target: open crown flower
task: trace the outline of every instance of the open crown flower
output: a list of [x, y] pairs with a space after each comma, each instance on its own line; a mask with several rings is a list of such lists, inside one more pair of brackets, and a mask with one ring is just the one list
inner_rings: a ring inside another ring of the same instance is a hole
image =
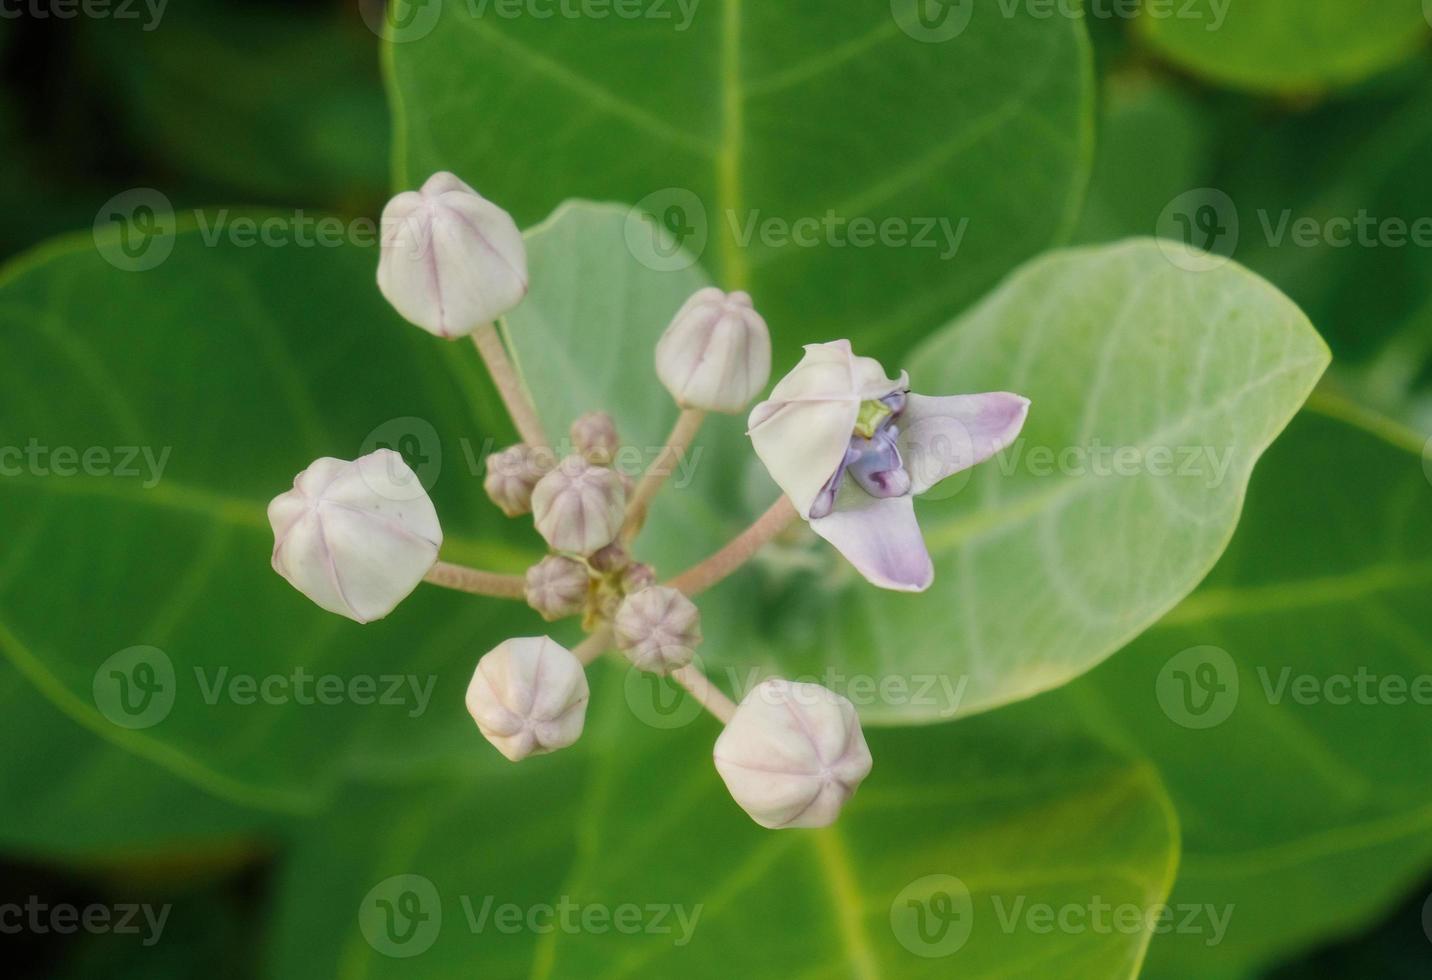
[[922, 592], [933, 582], [933, 565], [916, 520], [913, 498], [950, 476], [982, 462], [1012, 442], [1024, 424], [1030, 401], [1016, 394], [998, 392], [932, 397], [910, 393], [907, 374], [891, 380], [876, 359], [854, 355], [847, 339], [806, 346], [804, 357], [749, 414], [748, 431], [757, 455], [804, 520], [846, 557], [865, 578], [883, 589]]

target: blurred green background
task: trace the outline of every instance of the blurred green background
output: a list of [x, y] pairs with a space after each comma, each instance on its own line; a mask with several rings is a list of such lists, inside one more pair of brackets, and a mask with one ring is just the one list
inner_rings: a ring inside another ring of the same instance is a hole
[[[1417, 0], [1261, 5], [1206, 37], [1178, 35], [1174, 21], [1090, 16], [1095, 100], [1091, 169], [1053, 233], [1033, 227], [1018, 251], [1176, 232], [1168, 210], [1190, 191], [1215, 204], [1205, 243], [1266, 277], [1304, 310], [1335, 352], [1320, 395], [1391, 421], [1404, 442], [1432, 435], [1432, 249], [1317, 245], [1293, 248], [1261, 222], [1292, 216], [1432, 217], [1432, 33]], [[151, 31], [138, 18], [57, 16], [51, 7], [1, 3], [0, 58], [3, 70], [0, 256], [9, 261], [59, 234], [89, 233], [103, 204], [127, 188], [159, 188], [177, 210], [230, 206], [375, 218], [394, 186], [412, 182], [397, 160], [372, 5], [352, 0], [171, 0]], [[256, 977], [269, 974], [275, 947], [291, 972], [303, 973], [309, 926], [292, 908], [323, 909], [326, 882], [374, 840], [274, 810], [239, 805], [202, 776], [186, 780], [142, 751], [115, 748], [79, 720], [63, 691], [44, 690], [10, 664], [0, 668], [0, 726], [7, 752], [0, 811], [0, 904], [36, 896], [52, 905], [134, 902], [173, 906], [164, 941], [147, 948], [131, 935], [21, 931], [0, 936], [13, 977]], [[1379, 841], [1403, 861], [1397, 874], [1366, 883], [1349, 871], [1346, 892], [1367, 894], [1307, 928], [1269, 927], [1278, 940], [1226, 961], [1167, 959], [1161, 976], [1408, 977], [1432, 976], [1432, 877], [1424, 873], [1432, 846], [1426, 782], [1400, 773], [1368, 812], [1404, 827]], [[1304, 417], [1272, 452], [1289, 486], [1253, 494], [1250, 514], [1274, 514], [1302, 488], [1335, 476], [1359, 451], [1316, 453], [1342, 435]], [[502, 117], [505, 137], [533, 148], [492, 173], [496, 185], [531, 167], [551, 167], [554, 198], [606, 192], [575, 154], [545, 156], [544, 134]], [[294, 322], [360, 321], [374, 301], [352, 295], [372, 255], [342, 261]], [[285, 780], [302, 790], [330, 746], [295, 728]], [[1296, 917], [1339, 885], [1287, 879], [1263, 896]], [[1022, 253], [978, 269], [932, 312], [948, 316], [975, 299]], [[336, 808], [372, 814], [379, 842], [401, 841], [407, 830], [358, 788], [345, 790]], [[1425, 755], [1432, 723], [1427, 707], [1380, 747], [1387, 756]], [[1005, 724], [1055, 730], [1067, 705], [1053, 695], [1016, 707]], [[1281, 534], [1254, 530], [1234, 541], [1240, 569], [1279, 549]], [[474, 434], [502, 433], [486, 382], [474, 374]], [[631, 74], [680, 89], [684, 65], [662, 62], [660, 51]], [[133, 527], [115, 530], [155, 568], [177, 557]], [[232, 464], [234, 488], [281, 487], [289, 473], [250, 472], [242, 459]], [[23, 546], [20, 523], [0, 512], [0, 573]], [[477, 548], [517, 567], [528, 553], [510, 532]], [[537, 194], [508, 203], [525, 226], [545, 216], [553, 202]], [[375, 349], [376, 353], [429, 370], [455, 355]], [[504, 626], [477, 612], [450, 629], [486, 640]], [[822, 33], [795, 25], [772, 45], [820, 49]], [[833, 318], [795, 274], [773, 287]], [[1274, 748], [1241, 788], [1223, 788], [1233, 796], [1258, 795], [1260, 775], [1278, 767]], [[519, 806], [482, 814], [486, 833], [531, 815]], [[143, 324], [136, 324], [135, 362], [105, 365], [122, 376], [143, 375]], [[265, 764], [236, 739], [231, 771], [259, 772]], [[904, 733], [886, 736], [892, 758], [918, 759], [920, 748]], [[553, 769], [553, 798], [530, 809], [568, 807], [565, 770]], [[1235, 200], [1242, 234], [1227, 235], [1227, 214], [1205, 188]], [[1398, 506], [1370, 476], [1363, 500], [1374, 511]], [[1119, 665], [1108, 664], [1084, 690], [1117, 691]], [[1355, 527], [1358, 493], [1350, 490], [1336, 519]], [[18, 416], [0, 417], [0, 441], [24, 436]], [[263, 256], [256, 275], [303, 279]], [[446, 388], [427, 393], [434, 414], [459, 399]], [[172, 799], [164, 827], [150, 824], [153, 799]], [[217, 622], [245, 642], [253, 639], [237, 614]], [[84, 535], [77, 532], [64, 566], [83, 565]], [[378, 763], [408, 779], [400, 747]], [[478, 831], [451, 812], [443, 825], [453, 834]], [[820, 141], [790, 118], [790, 141]], [[526, 975], [504, 961], [480, 976]], [[1420, 656], [1429, 648], [1426, 632], [1404, 640]], [[416, 59], [398, 72], [443, 74]], [[875, 319], [854, 295], [852, 322]], [[446, 153], [437, 136], [415, 156]], [[27, 606], [23, 619], [44, 622], [44, 607]], [[664, 149], [636, 145], [633, 156], [660, 156]], [[111, 533], [102, 514], [85, 533]], [[573, 39], [563, 34], [551, 51], [570, 51]], [[384, 734], [365, 735], [381, 758]], [[1326, 516], [1310, 505], [1304, 528]], [[0, 639], [17, 663], [15, 636]], [[1008, 163], [1038, 172], [1038, 159]], [[94, 616], [113, 613], [95, 596]]]

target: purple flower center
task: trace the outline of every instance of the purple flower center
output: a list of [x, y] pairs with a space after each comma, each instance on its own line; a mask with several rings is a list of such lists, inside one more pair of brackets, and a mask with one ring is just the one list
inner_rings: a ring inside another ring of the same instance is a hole
[[911, 480], [904, 467], [897, 443], [899, 432], [898, 421], [905, 407], [906, 392], [897, 391], [879, 400], [884, 412], [869, 438], [853, 433], [841, 463], [812, 503], [809, 517], [815, 519], [827, 516], [834, 510], [837, 496], [847, 472], [869, 495], [880, 498], [901, 496], [909, 491]]

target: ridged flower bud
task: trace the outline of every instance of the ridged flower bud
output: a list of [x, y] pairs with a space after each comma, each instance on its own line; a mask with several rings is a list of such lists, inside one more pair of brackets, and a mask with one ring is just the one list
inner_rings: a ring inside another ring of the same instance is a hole
[[575, 451], [594, 465], [609, 466], [613, 462], [619, 448], [618, 432], [611, 416], [606, 412], [590, 412], [578, 417], [571, 425], [569, 432]]
[[711, 286], [694, 293], [678, 311], [656, 346], [656, 366], [658, 377], [681, 407], [734, 414], [742, 412], [752, 399], [764, 389], [770, 373], [771, 351], [769, 332], [765, 321], [753, 308], [750, 296], [744, 292], [727, 293]]
[[461, 337], [513, 309], [527, 293], [528, 277], [524, 240], [511, 216], [451, 173], [439, 172], [428, 179], [420, 190], [400, 193], [385, 206], [382, 217], [381, 251], [377, 279], [381, 293], [405, 319], [442, 338]]
[[843, 805], [871, 770], [872, 760], [854, 708], [847, 699], [819, 685], [774, 679], [759, 684], [741, 703], [714, 746], [715, 765], [735, 800], [758, 824], [771, 829], [790, 827], [821, 827], [834, 823]]
[[581, 662], [568, 650], [546, 637], [525, 637], [506, 640], [481, 658], [466, 693], [466, 706], [484, 736], [509, 760], [516, 762], [530, 755], [550, 752], [574, 743], [582, 732], [590, 690]]
[[276, 497], [268, 506], [268, 517], [276, 539], [271, 561], [275, 570], [320, 607], [363, 623], [383, 618], [416, 588], [436, 561], [443, 537], [436, 512], [420, 481], [396, 451], [380, 449], [353, 462], [323, 457], [295, 477], [293, 489]]
[[586, 602], [591, 579], [586, 566], [581, 562], [570, 558], [554, 555], [545, 558], [527, 570], [525, 577], [525, 594], [528, 604], [550, 622], [582, 612]]
[[532, 493], [538, 481], [551, 469], [555, 461], [549, 451], [534, 448], [525, 444], [518, 444], [489, 455], [486, 461], [486, 471], [483, 486], [490, 499], [510, 518], [531, 512]]
[[613, 470], [591, 465], [579, 456], [569, 456], [541, 479], [534, 489], [531, 502], [537, 530], [554, 550], [589, 555], [614, 541], [622, 527], [626, 495], [621, 479]]
[[699, 611], [695, 604], [678, 590], [663, 586], [652, 586], [627, 596], [618, 608], [613, 625], [616, 644], [633, 664], [641, 670], [664, 674], [689, 664], [702, 640]]

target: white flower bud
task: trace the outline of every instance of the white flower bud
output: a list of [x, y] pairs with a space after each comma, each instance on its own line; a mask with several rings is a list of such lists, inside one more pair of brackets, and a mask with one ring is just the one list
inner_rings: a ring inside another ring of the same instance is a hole
[[435, 563], [443, 537], [436, 512], [419, 479], [396, 451], [381, 449], [352, 462], [321, 457], [294, 479], [294, 488], [273, 499], [267, 512], [276, 540], [271, 562], [276, 571], [322, 608], [364, 623], [383, 618], [415, 589]]
[[381, 293], [405, 319], [442, 338], [463, 337], [514, 308], [526, 294], [528, 277], [524, 239], [510, 215], [449, 172], [435, 173], [419, 190], [400, 193], [387, 204], [382, 214], [382, 246], [377, 278]]
[[735, 800], [758, 824], [768, 828], [821, 827], [833, 823], [845, 802], [871, 770], [872, 760], [854, 708], [847, 699], [819, 685], [774, 679], [759, 684], [741, 703], [714, 746], [715, 765]]
[[604, 412], [591, 412], [578, 417], [570, 426], [570, 435], [575, 450], [589, 462], [601, 466], [610, 466], [619, 448], [619, 439], [615, 424], [610, 415]]
[[510, 761], [519, 761], [529, 755], [550, 752], [574, 743], [582, 733], [590, 690], [581, 662], [569, 651], [545, 636], [508, 639], [481, 658], [466, 693], [466, 706], [484, 736]]
[[589, 464], [579, 456], [569, 456], [536, 484], [531, 499], [536, 527], [550, 546], [556, 550], [588, 555], [609, 544], [617, 537], [623, 522], [626, 494], [620, 478], [614, 471]]
[[534, 448], [525, 444], [519, 444], [489, 455], [486, 461], [486, 473], [483, 486], [490, 499], [509, 517], [530, 513], [532, 492], [536, 484], [551, 468], [555, 461], [549, 451]]
[[528, 603], [549, 622], [582, 612], [587, 599], [591, 577], [583, 562], [561, 556], [549, 556], [527, 570], [525, 577], [525, 593]]
[[655, 348], [657, 375], [679, 405], [688, 408], [727, 413], [740, 413], [765, 386], [770, 373], [771, 347], [767, 324], [753, 308], [750, 296], [744, 292], [725, 293], [711, 286], [698, 291], [680, 308]]
[[613, 625], [616, 644], [637, 668], [663, 675], [692, 662], [695, 649], [702, 641], [699, 612], [695, 604], [678, 590], [663, 586], [652, 586], [627, 596], [618, 608]]

